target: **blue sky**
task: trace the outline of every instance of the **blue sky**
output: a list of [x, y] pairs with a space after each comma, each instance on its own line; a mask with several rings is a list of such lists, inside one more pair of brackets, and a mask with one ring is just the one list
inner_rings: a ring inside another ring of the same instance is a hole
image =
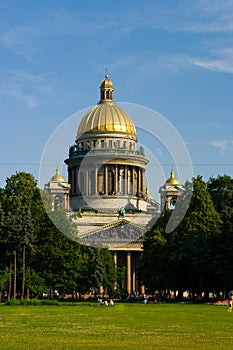
[[[210, 176], [226, 174], [233, 176], [233, 34], [233, 0], [159, 1], [104, 1], [28, 1], [0, 1], [0, 107], [1, 113], [0, 186], [4, 186], [5, 179], [17, 171], [26, 171], [31, 173], [38, 179], [39, 166], [41, 157], [45, 144], [56, 127], [70, 116], [83, 108], [95, 105], [99, 98], [99, 86], [105, 74], [106, 66], [115, 87], [115, 101], [139, 104], [157, 111], [171, 122], [182, 137], [190, 153], [193, 165], [194, 176], [201, 174], [206, 181]], [[171, 165], [169, 159], [164, 161], [164, 170], [168, 178]]]

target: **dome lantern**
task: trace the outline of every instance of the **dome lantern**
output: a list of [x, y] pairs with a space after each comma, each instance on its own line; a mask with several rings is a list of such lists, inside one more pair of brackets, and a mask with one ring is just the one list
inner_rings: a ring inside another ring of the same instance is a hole
[[113, 81], [109, 80], [107, 69], [106, 71], [105, 78], [102, 82], [100, 86], [100, 99], [99, 103], [103, 103], [113, 101], [113, 95], [114, 87], [112, 82]]

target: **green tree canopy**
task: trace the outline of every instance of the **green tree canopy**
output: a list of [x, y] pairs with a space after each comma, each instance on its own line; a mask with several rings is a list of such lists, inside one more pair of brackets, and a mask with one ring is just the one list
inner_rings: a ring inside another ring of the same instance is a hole
[[146, 234], [143, 251], [142, 264], [141, 270], [145, 284], [152, 290], [168, 288], [181, 291], [188, 290], [195, 292], [206, 291], [213, 286], [215, 276], [212, 267], [214, 260], [214, 249], [216, 236], [220, 234], [220, 216], [215, 209], [210, 195], [207, 190], [206, 184], [200, 175], [192, 180], [193, 191], [190, 204], [185, 216], [180, 224], [171, 233], [167, 233], [165, 228], [172, 212], [168, 211], [157, 222], [151, 231]]

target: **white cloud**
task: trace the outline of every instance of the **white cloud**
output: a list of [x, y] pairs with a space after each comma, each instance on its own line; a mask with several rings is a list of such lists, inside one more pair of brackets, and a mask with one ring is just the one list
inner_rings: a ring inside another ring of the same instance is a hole
[[32, 95], [27, 94], [20, 90], [20, 88], [15, 87], [11, 87], [8, 91], [9, 95], [13, 96], [16, 100], [22, 102], [29, 108], [34, 108], [38, 105], [38, 101], [36, 97]]
[[211, 60], [201, 59], [190, 59], [190, 62], [195, 65], [209, 70], [222, 72], [229, 73], [233, 73], [233, 62], [230, 62], [222, 60], [215, 59]]
[[2, 96], [8, 98], [14, 99], [14, 100], [19, 102], [24, 105], [28, 108], [34, 108], [38, 105], [38, 101], [37, 97], [32, 94], [28, 93], [21, 88], [18, 84], [8, 83], [9, 84], [4, 84], [4, 86], [0, 86], [0, 96]]
[[23, 26], [18, 27], [12, 27], [0, 35], [0, 42], [1, 46], [9, 50], [13, 51], [15, 55], [24, 57], [27, 61], [31, 61], [31, 56], [38, 51], [36, 43], [37, 43], [37, 39], [40, 35], [40, 29], [34, 26], [29, 26], [27, 27]]
[[216, 49], [212, 49], [208, 55], [212, 57], [204, 58], [190, 58], [189, 60], [191, 64], [210, 70], [218, 72], [233, 73], [233, 49], [230, 47], [225, 47], [223, 48]]
[[17, 101], [21, 102], [29, 108], [34, 108], [38, 106], [41, 95], [51, 95], [53, 90], [51, 85], [46, 82], [46, 78], [43, 74], [39, 74], [35, 75], [27, 72], [28, 71], [16, 70], [10, 70], [1, 72], [5, 74], [5, 78], [4, 83], [1, 84], [0, 89], [0, 95], [4, 96], [8, 96], [15, 99]]
[[[200, 33], [233, 32], [233, 0], [196, 0], [194, 3], [193, 1], [187, 5], [187, 2], [181, 2], [181, 6], [176, 9], [182, 14], [182, 18], [177, 14], [179, 19], [176, 23], [176, 29], [182, 31], [192, 32], [196, 33]], [[183, 4], [183, 11], [180, 11]]]
[[233, 151], [233, 140], [218, 140], [220, 141], [215, 141], [211, 142], [211, 145], [217, 148], [220, 152], [222, 154], [228, 151]]

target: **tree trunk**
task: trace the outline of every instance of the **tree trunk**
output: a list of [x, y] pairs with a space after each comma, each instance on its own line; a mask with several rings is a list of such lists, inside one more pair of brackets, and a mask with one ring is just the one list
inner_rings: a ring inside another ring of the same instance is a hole
[[8, 299], [9, 301], [11, 297], [12, 281], [12, 256], [10, 259], [9, 274], [9, 284], [8, 295]]
[[179, 288], [178, 291], [178, 300], [182, 301], [183, 299], [183, 292], [182, 288]]
[[21, 300], [25, 299], [24, 298], [25, 282], [25, 265], [26, 249], [25, 245], [24, 243], [23, 248], [22, 264], [22, 287]]
[[16, 276], [17, 278], [16, 273], [16, 264], [17, 262], [16, 259], [17, 261], [16, 256], [16, 251], [14, 251], [13, 255], [14, 253], [14, 281], [13, 296], [14, 301], [16, 298]]

